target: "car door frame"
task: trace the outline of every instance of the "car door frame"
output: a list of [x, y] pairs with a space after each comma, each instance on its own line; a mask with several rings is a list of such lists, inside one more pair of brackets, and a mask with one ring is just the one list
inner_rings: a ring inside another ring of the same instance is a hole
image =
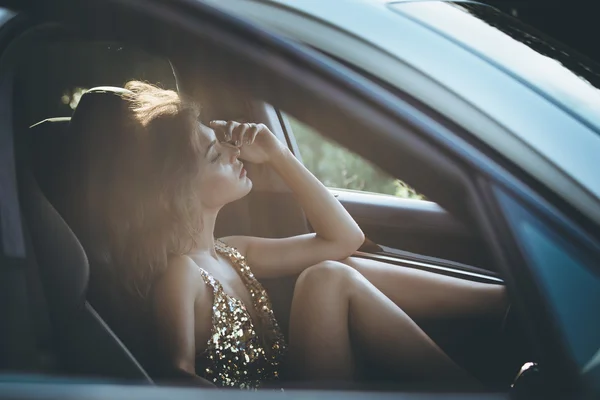
[[[449, 233], [453, 231], [461, 241], [469, 241], [472, 237], [472, 233], [459, 221], [454, 218], [437, 204], [430, 201], [398, 198], [390, 195], [328, 187], [330, 191], [360, 223], [353, 211], [366, 208], [373, 209], [387, 218], [393, 213], [399, 212], [408, 215], [413, 211], [429, 217], [423, 220], [412, 218], [412, 225], [436, 223], [439, 228]], [[490, 269], [475, 266], [471, 263], [454, 261], [449, 257], [444, 257], [405, 250], [396, 246], [386, 245], [372, 241], [367, 235], [367, 241], [354, 255], [363, 258], [368, 258], [401, 266], [414, 268], [459, 278], [497, 284], [503, 282], [498, 273]], [[287, 145], [295, 156], [302, 162], [302, 158], [299, 147], [287, 115], [281, 110], [277, 110], [282, 130], [285, 136]], [[493, 263], [487, 258], [488, 254], [484, 247], [477, 259], [481, 261], [476, 265], [489, 265]], [[393, 230], [395, 226], [391, 225], [387, 229]]]

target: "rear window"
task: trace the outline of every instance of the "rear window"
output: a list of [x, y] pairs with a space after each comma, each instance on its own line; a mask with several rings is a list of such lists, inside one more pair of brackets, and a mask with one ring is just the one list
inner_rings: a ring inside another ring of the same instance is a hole
[[97, 86], [123, 86], [127, 81], [135, 79], [148, 81], [169, 89], [176, 89], [175, 77], [168, 60], [150, 54], [140, 49], [116, 43], [79, 40], [51, 40], [38, 42], [20, 61], [14, 87], [15, 115], [17, 126], [22, 129], [47, 118], [70, 116], [83, 92], [88, 89]]

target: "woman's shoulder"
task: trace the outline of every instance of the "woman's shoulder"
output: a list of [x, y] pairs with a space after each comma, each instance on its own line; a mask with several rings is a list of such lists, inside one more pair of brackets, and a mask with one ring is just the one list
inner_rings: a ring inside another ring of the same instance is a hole
[[166, 270], [162, 275], [161, 278], [166, 279], [185, 279], [200, 276], [200, 269], [194, 260], [190, 257], [186, 255], [177, 255], [169, 257]]
[[185, 255], [177, 255], [169, 258], [166, 270], [159, 276], [155, 283], [153, 291], [156, 297], [171, 296], [176, 293], [183, 297], [196, 297], [199, 293], [203, 291], [204, 285], [200, 269], [196, 263], [189, 257]]

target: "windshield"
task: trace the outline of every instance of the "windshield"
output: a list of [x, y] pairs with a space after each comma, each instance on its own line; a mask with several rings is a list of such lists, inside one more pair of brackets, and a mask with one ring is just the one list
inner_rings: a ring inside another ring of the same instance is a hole
[[487, 5], [472, 3], [415, 2], [390, 4], [391, 8], [422, 22], [446, 36], [477, 53], [520, 79], [584, 122], [594, 127], [596, 131], [600, 130], [600, 67], [594, 62], [519, 21]]

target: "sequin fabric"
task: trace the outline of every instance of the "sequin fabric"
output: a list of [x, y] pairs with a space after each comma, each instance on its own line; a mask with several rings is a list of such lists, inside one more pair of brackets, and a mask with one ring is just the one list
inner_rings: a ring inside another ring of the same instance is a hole
[[286, 344], [274, 315], [270, 301], [265, 290], [254, 276], [242, 255], [235, 249], [217, 240], [216, 247], [217, 252], [226, 257], [236, 269], [250, 293], [258, 320], [253, 322], [250, 314], [242, 301], [227, 294], [220, 283], [203, 269], [201, 273], [205, 282], [213, 288], [212, 329], [206, 350], [196, 357], [196, 372], [221, 387], [236, 387], [244, 389], [255, 389], [260, 387], [263, 382], [279, 379], [279, 369], [286, 350]]

